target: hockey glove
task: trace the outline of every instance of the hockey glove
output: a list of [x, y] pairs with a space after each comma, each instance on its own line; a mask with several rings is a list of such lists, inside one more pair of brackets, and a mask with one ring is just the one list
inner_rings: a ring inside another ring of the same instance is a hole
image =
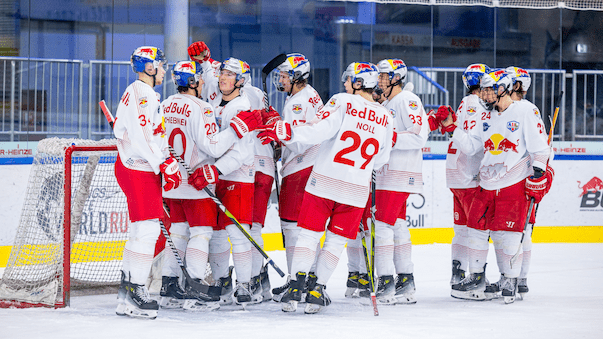
[[[441, 133], [444, 134], [447, 132], [449, 133], [453, 133], [457, 126], [456, 125], [457, 116], [453, 109], [448, 105], [446, 106], [440, 106], [436, 115], [436, 120], [440, 119], [440, 117], [444, 116], [444, 112], [446, 112], [445, 117], [440, 121], [441, 129]], [[448, 122], [451, 124], [444, 126], [444, 122]]]
[[534, 198], [535, 203], [539, 203], [547, 192], [547, 186], [549, 186], [548, 181], [548, 177], [542, 169], [534, 167], [534, 175], [527, 178], [525, 184], [525, 191], [527, 199]]
[[230, 125], [236, 133], [239, 139], [241, 139], [250, 132], [256, 130], [262, 123], [261, 110], [255, 110], [253, 111], [241, 111], [230, 121]]
[[178, 163], [175, 158], [171, 157], [165, 160], [165, 162], [160, 165], [160, 170], [166, 183], [163, 187], [166, 192], [172, 189], [178, 188], [182, 180], [181, 174], [180, 172]]
[[196, 169], [193, 173], [188, 179], [188, 183], [194, 187], [198, 190], [203, 190], [207, 185], [216, 183], [220, 180], [218, 178], [219, 174], [217, 168], [213, 165], [208, 165], [206, 164], [201, 167]]
[[547, 165], [547, 169], [545, 175], [547, 178], [547, 185], [545, 190], [545, 194], [547, 194], [549, 191], [552, 185], [553, 180], [555, 175], [553, 168]]
[[433, 109], [431, 109], [428, 114], [428, 120], [430, 131], [433, 131], [438, 129], [439, 127], [439, 123], [436, 118], [435, 115], [435, 113]]
[[270, 105], [269, 110], [262, 110], [262, 121], [263, 125], [269, 126], [272, 127], [277, 121], [281, 119], [280, 114], [271, 106]]
[[287, 141], [291, 140], [291, 125], [284, 121], [278, 120], [273, 127], [268, 126], [264, 126], [266, 129], [259, 133], [258, 137], [262, 142], [263, 146], [273, 141], [277, 142], [280, 141]]
[[191, 60], [199, 61], [200, 62], [208, 61], [213, 64], [214, 60], [210, 58], [212, 57], [210, 51], [206, 44], [202, 41], [198, 41], [193, 43], [189, 46], [187, 51], [189, 56]]

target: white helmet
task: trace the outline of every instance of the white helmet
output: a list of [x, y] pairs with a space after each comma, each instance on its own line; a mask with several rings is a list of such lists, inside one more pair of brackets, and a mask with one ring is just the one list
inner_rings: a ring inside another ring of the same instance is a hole
[[510, 92], [511, 88], [512, 81], [510, 76], [506, 73], [505, 69], [500, 69], [496, 70], [492, 70], [488, 73], [484, 74], [481, 79], [480, 86], [482, 89], [492, 87], [498, 96], [498, 90], [501, 86], [506, 90], [504, 91]]
[[407, 74], [407, 68], [403, 60], [399, 59], [384, 59], [377, 64], [379, 73], [387, 73], [389, 76], [390, 84], [396, 74], [400, 75], [400, 81], [404, 81]]
[[516, 82], [520, 82], [522, 85], [522, 91], [527, 91], [529, 88], [531, 84], [531, 77], [528, 71], [522, 68], [511, 66], [510, 66], [506, 68], [506, 72], [511, 78], [514, 86]]
[[287, 59], [277, 67], [275, 71], [272, 76], [272, 82], [275, 87], [279, 91], [283, 91], [285, 90], [283, 85], [280, 81], [280, 72], [284, 72], [288, 74], [290, 83], [292, 85], [297, 81], [308, 79], [310, 74], [310, 63], [308, 59], [303, 55], [299, 53], [292, 53], [287, 55]]
[[249, 65], [245, 62], [241, 60], [234, 58], [231, 57], [223, 62], [220, 66], [220, 70], [224, 69], [232, 72], [236, 74], [236, 82], [237, 82], [242, 78], [245, 73], [250, 71], [249, 69]]
[[248, 63], [243, 61], [243, 72], [242, 76], [245, 80], [243, 85], [247, 84], [251, 82], [251, 69]]
[[360, 81], [361, 85], [361, 88], [372, 89], [376, 87], [378, 83], [378, 79], [379, 73], [376, 65], [368, 62], [352, 62], [346, 69], [342, 75], [342, 82], [346, 81], [349, 76], [352, 83], [353, 84]]
[[463, 83], [468, 90], [475, 86], [480, 86], [480, 81], [483, 75], [487, 73], [490, 73], [490, 69], [487, 65], [483, 64], [472, 64], [467, 67], [462, 76]]

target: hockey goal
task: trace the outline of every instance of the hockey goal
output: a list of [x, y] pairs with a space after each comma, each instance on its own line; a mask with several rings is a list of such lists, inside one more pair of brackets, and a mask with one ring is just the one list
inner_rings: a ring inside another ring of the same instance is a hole
[[31, 171], [19, 226], [7, 266], [0, 282], [0, 307], [52, 307], [56, 308], [69, 306], [71, 292], [83, 289], [118, 286], [120, 279], [121, 262], [124, 245], [127, 239], [129, 222], [126, 199], [115, 178], [114, 165], [117, 155], [115, 140], [93, 141], [89, 140], [49, 138], [39, 142]]

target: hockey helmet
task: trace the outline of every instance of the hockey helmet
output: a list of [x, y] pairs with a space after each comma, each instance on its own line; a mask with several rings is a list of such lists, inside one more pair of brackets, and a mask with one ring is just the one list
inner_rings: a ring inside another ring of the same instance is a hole
[[276, 68], [280, 72], [286, 72], [289, 76], [291, 83], [297, 80], [301, 80], [308, 79], [310, 74], [310, 63], [308, 59], [302, 54], [298, 53], [287, 54], [287, 59], [281, 64]]
[[225, 70], [231, 71], [231, 72], [235, 73], [236, 77], [236, 83], [243, 77], [243, 74], [250, 71], [249, 64], [241, 60], [231, 57], [223, 62], [220, 66], [220, 71]]
[[407, 67], [404, 62], [400, 59], [385, 59], [378, 62], [378, 69], [379, 73], [385, 73], [389, 75], [390, 83], [393, 79], [396, 74], [400, 76], [399, 80], [403, 81], [407, 74]]
[[195, 61], [180, 61], [175, 64], [172, 70], [172, 78], [176, 86], [188, 87], [188, 86], [196, 84], [200, 79], [203, 72], [201, 64]]
[[464, 84], [467, 89], [469, 89], [474, 86], [480, 86], [480, 81], [483, 75], [487, 73], [490, 73], [490, 69], [487, 65], [483, 64], [473, 64], [469, 65], [463, 73], [462, 78]]
[[511, 88], [512, 81], [510, 76], [506, 73], [505, 69], [499, 69], [495, 70], [492, 70], [481, 77], [480, 85], [482, 89], [487, 88], [493, 88], [496, 94], [499, 95], [499, 88], [502, 87], [505, 91], [509, 92]]
[[144, 72], [147, 63], [152, 63], [155, 69], [162, 67], [167, 70], [167, 60], [163, 52], [159, 48], [151, 46], [141, 46], [135, 50], [131, 56], [131, 60], [130, 61], [132, 68], [135, 73]]
[[526, 69], [521, 68], [512, 66], [510, 66], [506, 68], [506, 72], [511, 78], [514, 86], [516, 82], [520, 82], [522, 85], [522, 91], [527, 91], [529, 88], [531, 84], [531, 77], [529, 73]]
[[248, 63], [243, 61], [243, 72], [242, 76], [245, 80], [243, 85], [247, 84], [251, 82], [251, 69]]
[[367, 62], [354, 62], [349, 65], [345, 71], [342, 76], [342, 81], [345, 82], [346, 78], [349, 76], [352, 83], [353, 84], [357, 82], [361, 82], [361, 88], [372, 89], [376, 87], [378, 83], [378, 79], [379, 73], [377, 66], [371, 63]]

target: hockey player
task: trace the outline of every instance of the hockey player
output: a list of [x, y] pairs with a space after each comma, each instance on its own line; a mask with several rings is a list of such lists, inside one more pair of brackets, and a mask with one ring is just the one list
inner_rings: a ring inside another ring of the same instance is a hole
[[[285, 246], [289, 276], [285, 285], [273, 289], [273, 300], [280, 301], [281, 296], [287, 289], [292, 272], [291, 263], [298, 235], [301, 229], [298, 225], [298, 219], [305, 187], [318, 153], [320, 143], [287, 143], [282, 150], [282, 184], [280, 188], [279, 214], [281, 219], [281, 225], [285, 241]], [[287, 54], [287, 58], [282, 64], [278, 66], [272, 80], [275, 87], [280, 91], [288, 94], [283, 109], [280, 113], [283, 120], [295, 128], [304, 124], [315, 118], [317, 113], [323, 106], [323, 102], [316, 90], [307, 83], [310, 73], [310, 62], [304, 55], [297, 53]]]
[[392, 114], [397, 141], [391, 152], [389, 161], [377, 172], [375, 200], [376, 204], [375, 221], [375, 266], [379, 279], [377, 293], [377, 301], [383, 304], [416, 303], [410, 236], [406, 219], [406, 201], [411, 193], [422, 193], [423, 188], [422, 169], [422, 150], [430, 133], [427, 118], [420, 98], [410, 91], [403, 90], [407, 71], [406, 64], [400, 59], [385, 59], [378, 62], [379, 76], [379, 87], [383, 89], [386, 100], [383, 104]]
[[[480, 189], [475, 196], [469, 211], [468, 221], [469, 253], [469, 274], [459, 283], [452, 286], [452, 295], [466, 299], [485, 300], [485, 265], [488, 249], [488, 236], [492, 237], [497, 254], [501, 256], [503, 278], [500, 284], [505, 303], [510, 303], [514, 301], [521, 265], [512, 263], [511, 258], [515, 255], [520, 243], [526, 217], [531, 198], [538, 202], [542, 199], [552, 181], [552, 171], [547, 165], [549, 147], [540, 134], [545, 134], [544, 128], [535, 114], [525, 114], [533, 108], [523, 102], [515, 102], [510, 98], [511, 78], [502, 69], [485, 74], [481, 79], [482, 97], [489, 109], [478, 113], [479, 126], [468, 131], [456, 127], [451, 114], [442, 124], [442, 129], [446, 132], [454, 132], [452, 139], [464, 153], [471, 155], [484, 151], [484, 156], [480, 165]], [[518, 264], [523, 259], [519, 249]]]
[[[479, 168], [484, 152], [478, 152], [473, 155], [469, 155], [463, 152], [452, 139], [449, 144], [446, 159], [446, 180], [447, 186], [453, 194], [454, 232], [451, 249], [452, 265], [452, 274], [450, 285], [458, 284], [464, 277], [469, 265], [468, 258], [468, 250], [467, 219], [473, 198], [479, 189]], [[466, 132], [476, 128], [479, 116], [478, 112], [483, 112], [485, 108], [480, 97], [481, 90], [480, 83], [482, 76], [490, 71], [489, 67], [483, 64], [472, 64], [467, 67], [462, 76], [463, 83], [468, 92], [461, 102], [456, 112], [457, 124]], [[436, 125], [440, 123], [438, 117], [443, 116], [447, 117], [449, 113], [447, 107], [442, 106], [438, 110]]]
[[[255, 171], [254, 166], [254, 137], [249, 133], [234, 144], [232, 148], [216, 161], [215, 165], [210, 166], [213, 179], [219, 175], [219, 179], [216, 183], [216, 195], [241, 224], [244, 229], [249, 233], [252, 222]], [[251, 243], [230, 219], [223, 213], [219, 212], [217, 231], [214, 231], [210, 243], [210, 254], [209, 258], [214, 279], [224, 286], [223, 302], [228, 302], [231, 297], [229, 290], [232, 286], [229, 282], [229, 260], [231, 245], [234, 265], [237, 278], [237, 286], [234, 295], [235, 302], [243, 305], [252, 302], [250, 290], [251, 270]], [[221, 99], [215, 106], [216, 120], [220, 131], [224, 131], [238, 112], [250, 110], [250, 103], [246, 96], [239, 95], [244, 82], [243, 74], [246, 63], [234, 58], [229, 58], [220, 65], [219, 88]]]
[[299, 233], [292, 262], [291, 272], [296, 272], [295, 278], [291, 280], [290, 286], [281, 299], [283, 312], [294, 312], [301, 299], [306, 277], [315, 259], [315, 252], [321, 237], [326, 230], [326, 237], [316, 265], [316, 282], [307, 288], [305, 313], [317, 313], [322, 307], [330, 305], [330, 300], [326, 293], [326, 284], [336, 267], [340, 255], [348, 239], [354, 239], [358, 232], [358, 227], [368, 198], [370, 177], [373, 169], [380, 167], [388, 161], [393, 139], [393, 128], [392, 117], [386, 109], [372, 100], [372, 92], [378, 81], [378, 71], [374, 64], [360, 62], [353, 65], [354, 75], [348, 79], [354, 88], [356, 94], [341, 93], [332, 97], [315, 119], [307, 124], [294, 127], [286, 121], [280, 121], [271, 129], [258, 133], [264, 141], [279, 140], [287, 146], [294, 143], [307, 144], [321, 143], [313, 170], [307, 182], [299, 217], [299, 225], [302, 229]]
[[[180, 61], [172, 69], [172, 77], [179, 93], [168, 97], [160, 106], [165, 118], [166, 132], [169, 144], [195, 172], [191, 177], [192, 185], [185, 181], [176, 189], [164, 192], [163, 196], [169, 208], [171, 225], [170, 230], [172, 240], [182, 257], [186, 257], [187, 269], [192, 278], [199, 280], [204, 279], [208, 257], [209, 242], [212, 235], [212, 228], [216, 228], [218, 214], [215, 204], [203, 189], [203, 185], [213, 180], [211, 167], [215, 159], [223, 154], [244, 134], [258, 125], [261, 120], [253, 116], [253, 112], [242, 111], [230, 123], [231, 127], [219, 133], [213, 107], [200, 99], [203, 82], [201, 65], [194, 61]], [[219, 304], [213, 297], [188, 288], [186, 294], [180, 287], [178, 283], [179, 266], [174, 255], [170, 252], [166, 256], [166, 261], [163, 266], [161, 297], [161, 306], [165, 308], [178, 308], [183, 306], [189, 310], [218, 308]], [[183, 177], [187, 179], [188, 175], [182, 166], [180, 170]], [[215, 189], [215, 182], [208, 186], [212, 193]], [[185, 298], [197, 297], [190, 302], [184, 303]]]
[[[275, 164], [273, 158], [274, 152], [271, 145], [263, 145], [259, 139], [253, 137], [255, 157], [254, 159], [255, 171], [253, 215], [253, 221], [250, 234], [257, 243], [263, 248], [262, 228], [264, 224], [275, 175]], [[270, 289], [270, 284], [268, 276], [267, 267], [263, 265], [264, 258], [254, 246], [252, 249], [252, 269], [251, 290], [254, 300], [268, 301], [272, 299], [272, 295]], [[249, 66], [246, 62], [242, 75], [245, 80], [241, 93], [247, 97], [250, 102], [252, 110], [262, 110], [265, 108], [264, 103], [265, 96], [263, 91], [251, 84], [251, 71]]]
[[219, 72], [221, 63], [211, 58], [211, 53], [207, 45], [202, 41], [197, 41], [190, 45], [187, 50], [189, 56], [192, 61], [196, 61], [201, 64], [203, 71], [202, 78], [205, 84], [201, 92], [202, 100], [209, 101], [212, 94], [215, 96], [217, 95], [218, 81]]
[[116, 112], [116, 119], [114, 125], [114, 133], [117, 140], [118, 158], [115, 164], [115, 175], [120, 186], [127, 198], [130, 223], [129, 238], [125, 246], [123, 256], [122, 280], [118, 297], [118, 306], [115, 312], [119, 315], [156, 319], [159, 306], [157, 302], [150, 298], [146, 285], [152, 264], [155, 245], [160, 232], [160, 222], [164, 216], [162, 198], [162, 174], [165, 181], [164, 190], [168, 191], [178, 187], [182, 181], [176, 160], [167, 153], [163, 115], [159, 109], [160, 95], [153, 90], [154, 86], [162, 84], [166, 70], [167, 61], [162, 51], [158, 48], [150, 46], [143, 46], [136, 49], [131, 56], [131, 67], [137, 75], [137, 80], [128, 86], [122, 96]]

